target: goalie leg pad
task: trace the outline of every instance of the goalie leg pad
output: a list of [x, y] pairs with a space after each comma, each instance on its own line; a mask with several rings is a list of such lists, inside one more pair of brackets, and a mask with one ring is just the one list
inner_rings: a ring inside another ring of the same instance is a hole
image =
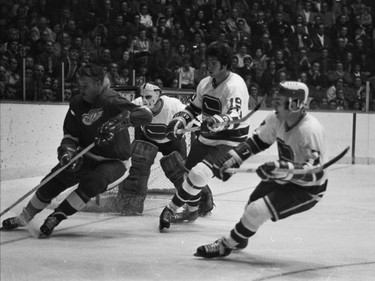
[[129, 176], [124, 180], [123, 184], [120, 184], [119, 191], [131, 191], [135, 193], [141, 194], [145, 194], [147, 190], [147, 182], [150, 175], [150, 169], [153, 163], [158, 151], [158, 147], [148, 142], [137, 140], [133, 142], [133, 148], [131, 158], [131, 166], [129, 172]]
[[146, 198], [146, 194], [140, 194], [133, 192], [129, 191], [129, 192], [118, 194], [117, 199], [116, 197], [115, 205], [117, 210], [121, 215], [130, 216], [140, 215], [143, 213], [144, 209], [144, 203]]
[[145, 197], [146, 199], [147, 185], [150, 174], [150, 169], [158, 152], [158, 147], [148, 142], [137, 140], [133, 142], [133, 147], [131, 159], [132, 164], [127, 178], [123, 182], [119, 184], [117, 199], [118, 212], [126, 215], [139, 214], [143, 212]]
[[148, 142], [143, 141], [139, 140], [137, 140], [133, 142], [132, 147], [132, 156], [131, 154], [132, 167], [135, 167], [138, 171], [136, 172], [140, 173], [144, 172], [146, 174], [149, 172], [151, 167], [158, 152], [158, 147]]
[[174, 185], [177, 190], [179, 190], [182, 188], [182, 184], [184, 179], [184, 175], [186, 171], [181, 154], [176, 151], [175, 151], [165, 156], [160, 159], [160, 164], [166, 176]]

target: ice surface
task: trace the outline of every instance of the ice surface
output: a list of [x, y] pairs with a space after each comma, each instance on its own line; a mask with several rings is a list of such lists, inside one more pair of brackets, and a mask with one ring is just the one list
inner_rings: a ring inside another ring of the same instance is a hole
[[[375, 189], [374, 182], [375, 166], [344, 166], [336, 165], [330, 173], [328, 189], [324, 199], [309, 211], [275, 223], [269, 222], [265, 223], [250, 241], [246, 249], [221, 259], [207, 260], [192, 256], [198, 246], [209, 243], [228, 233], [241, 216], [245, 204], [258, 179], [255, 174], [237, 174], [225, 184], [215, 179], [210, 184], [213, 191], [216, 206], [211, 216], [198, 219], [195, 223], [174, 225], [164, 233], [158, 232], [158, 219], [160, 213], [171, 196], [148, 195], [143, 216], [135, 217], [125, 217], [110, 213], [94, 213], [80, 212], [61, 223], [55, 230], [50, 239], [38, 240], [26, 229], [0, 233], [1, 281], [16, 280], [105, 280], [254, 280], [335, 280], [339, 281], [352, 280], [365, 281], [375, 280]], [[41, 178], [31, 178], [1, 182], [1, 210], [3, 210], [32, 188], [38, 184]], [[29, 228], [31, 232], [36, 232], [52, 209], [47, 209], [36, 217]], [[1, 220], [19, 213], [26, 200], [3, 216]]]

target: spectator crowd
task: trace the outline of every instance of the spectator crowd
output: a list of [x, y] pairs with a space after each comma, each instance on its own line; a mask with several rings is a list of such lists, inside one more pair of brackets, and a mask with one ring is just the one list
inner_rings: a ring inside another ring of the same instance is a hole
[[[369, 99], [370, 110], [374, 111], [375, 61], [375, 30], [373, 20], [375, 13], [375, 1], [366, 0], [142, 0], [0, 0], [0, 99], [6, 100], [49, 101], [69, 101], [73, 95], [79, 93], [76, 74], [79, 67], [88, 63], [99, 64], [107, 75], [111, 87], [133, 85], [138, 86], [146, 82], [152, 82], [161, 87], [180, 88], [194, 90], [201, 79], [208, 76], [205, 52], [207, 46], [213, 42], [222, 42], [231, 48], [233, 53], [232, 71], [242, 76], [248, 85], [250, 101], [257, 102], [266, 94], [270, 97], [278, 82], [291, 79], [306, 83], [310, 90], [309, 108], [314, 109], [353, 110], [364, 110], [366, 105], [366, 80], [370, 86]], [[268, 98], [265, 105], [270, 106]]]

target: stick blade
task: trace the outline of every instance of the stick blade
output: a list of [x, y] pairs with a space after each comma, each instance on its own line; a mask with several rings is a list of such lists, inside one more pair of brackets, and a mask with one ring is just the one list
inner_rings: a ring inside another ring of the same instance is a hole
[[350, 146], [347, 146], [344, 150], [335, 157], [333, 158], [323, 165], [323, 169], [325, 169], [332, 165], [333, 164], [337, 162], [346, 155], [347, 151], [348, 152], [350, 148]]

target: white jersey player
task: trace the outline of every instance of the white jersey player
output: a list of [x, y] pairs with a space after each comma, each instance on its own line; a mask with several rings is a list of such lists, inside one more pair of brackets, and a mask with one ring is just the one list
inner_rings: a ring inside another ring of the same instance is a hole
[[141, 87], [141, 96], [134, 100], [133, 103], [140, 105], [145, 105], [153, 111], [153, 119], [151, 123], [147, 126], [142, 126], [141, 128], [143, 136], [149, 140], [158, 144], [166, 143], [172, 141], [167, 138], [165, 134], [167, 125], [172, 119], [175, 114], [185, 108], [185, 106], [179, 99], [166, 96], [159, 96], [161, 92], [160, 88], [157, 86], [148, 83]]
[[327, 177], [325, 171], [314, 173], [298, 174], [282, 172], [278, 169], [288, 169], [289, 171], [305, 169], [322, 165], [326, 162], [326, 141], [325, 130], [316, 118], [306, 113], [304, 108], [308, 98], [308, 89], [306, 85], [300, 82], [287, 81], [280, 83], [278, 91], [274, 94], [272, 102], [275, 112], [269, 115], [251, 137], [229, 152], [221, 160], [214, 164], [214, 174], [225, 181], [232, 175], [224, 171], [229, 168], [238, 167], [249, 157], [270, 147], [273, 143], [277, 143], [279, 155], [279, 160], [272, 162], [268, 162], [260, 166], [256, 171], [262, 180], [252, 193], [240, 220], [231, 231], [229, 235], [218, 240], [211, 244], [200, 246], [194, 255], [206, 258], [221, 257], [229, 255], [233, 249], [242, 249], [247, 246], [249, 238], [255, 234], [260, 226], [268, 220], [277, 221], [310, 209], [322, 198], [327, 186]]
[[[133, 103], [146, 106], [153, 112], [153, 118], [150, 124], [136, 128], [135, 140], [133, 144], [132, 159], [132, 165], [129, 172], [129, 176], [125, 180], [119, 187], [119, 192], [118, 199], [120, 212], [126, 215], [138, 214], [143, 212], [145, 197], [146, 199], [147, 184], [150, 174], [150, 169], [158, 151], [164, 155], [160, 160], [161, 166], [166, 176], [174, 185], [176, 189], [180, 189], [186, 169], [183, 162], [186, 158], [186, 143], [184, 138], [171, 140], [166, 137], [166, 129], [167, 125], [172, 119], [174, 115], [186, 107], [179, 99], [166, 96], [161, 96], [162, 92], [158, 86], [148, 83], [140, 86], [140, 97], [134, 100]], [[204, 195], [199, 202], [199, 214], [203, 216], [210, 212], [213, 207], [213, 201], [211, 193], [207, 185], [204, 191]]]
[[[249, 112], [248, 103], [248, 91], [244, 80], [238, 75], [230, 71], [232, 56], [230, 49], [222, 44], [211, 44], [207, 50], [207, 62], [210, 76], [203, 79], [197, 87], [196, 94], [186, 108], [177, 114], [167, 127], [167, 137], [171, 139], [177, 139], [181, 137], [178, 130], [184, 128], [201, 113], [203, 120], [199, 137], [192, 143], [191, 150], [186, 161], [186, 166], [190, 171], [182, 185], [182, 189], [178, 190], [170, 202], [164, 209], [160, 216], [159, 227], [160, 231], [170, 227], [170, 223], [176, 222], [174, 218], [179, 217], [178, 221], [194, 221], [198, 216], [197, 209], [201, 191], [213, 176], [212, 165], [220, 159], [229, 150], [247, 139], [249, 124], [236, 124], [226, 125], [225, 122], [238, 119]], [[186, 203], [187, 207], [182, 213], [177, 213], [178, 209]]]

